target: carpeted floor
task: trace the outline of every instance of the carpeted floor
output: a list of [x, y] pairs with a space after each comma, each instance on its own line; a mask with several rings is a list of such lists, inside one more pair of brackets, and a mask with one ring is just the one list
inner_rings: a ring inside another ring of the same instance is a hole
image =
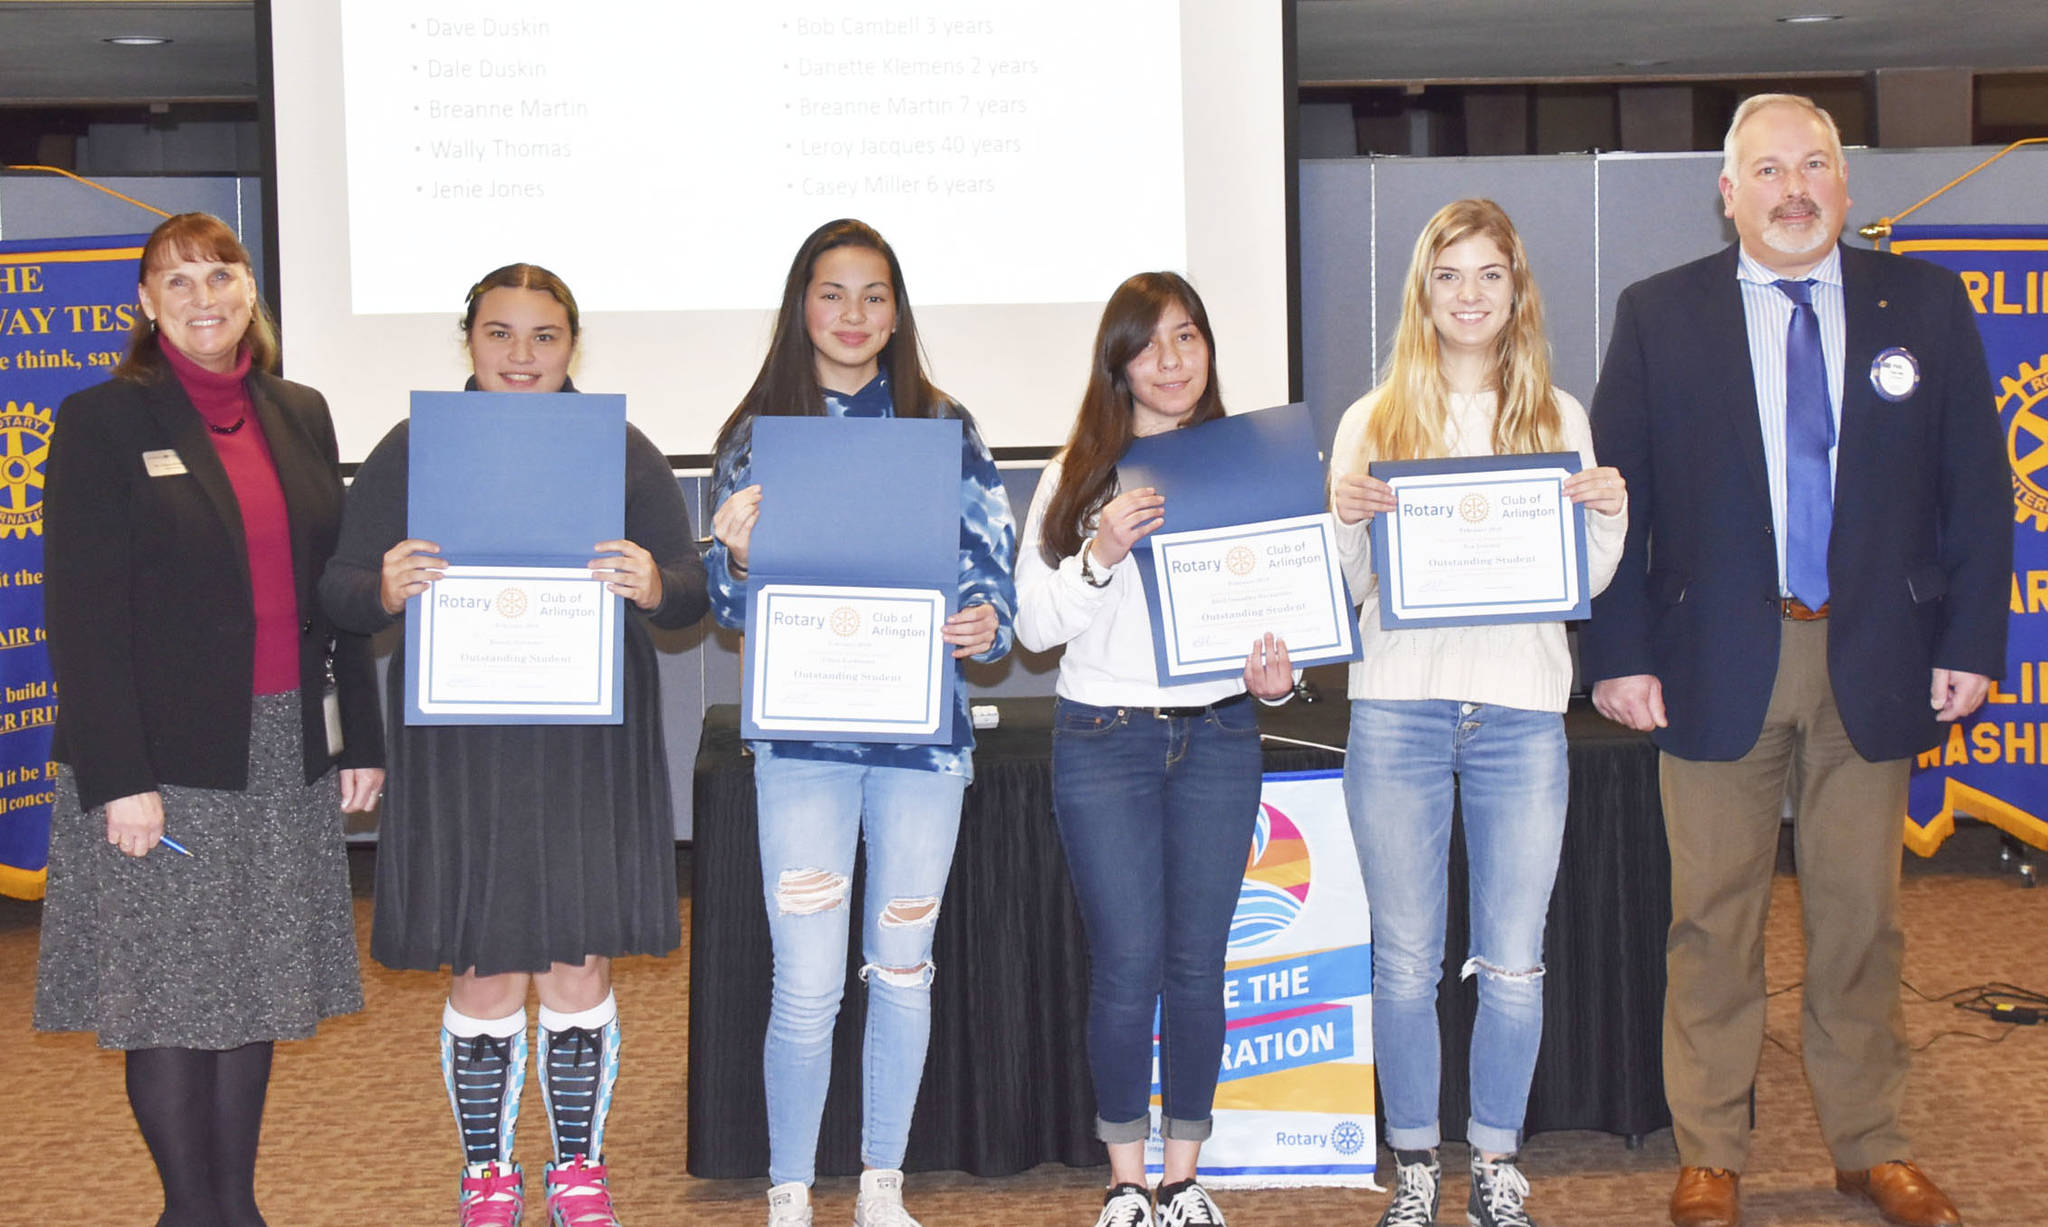
[[[444, 985], [438, 977], [381, 970], [365, 958], [366, 1011], [327, 1025], [316, 1039], [279, 1049], [258, 1186], [272, 1227], [453, 1223], [455, 1139], [434, 1055]], [[0, 899], [0, 1030], [7, 1141], [0, 1141], [0, 1223], [147, 1227], [160, 1206], [154, 1175], [123, 1098], [120, 1055], [98, 1050], [89, 1036], [34, 1034], [30, 1021], [39, 906]], [[1952, 1193], [1973, 1225], [2048, 1223], [2048, 1027], [2000, 1026], [1905, 992], [1905, 1012], [1917, 1055], [1907, 1118], [1924, 1166]], [[608, 1136], [620, 1213], [632, 1227], [762, 1223], [762, 1182], [694, 1181], [682, 1172], [687, 1034], [687, 953], [622, 961], [616, 978], [624, 1029], [624, 1073]], [[1970, 826], [1929, 862], [1907, 856], [1908, 982], [1931, 996], [1993, 980], [2048, 992], [2048, 890], [2026, 890], [1999, 862], [1996, 832]], [[1797, 1057], [1800, 940], [1795, 880], [1780, 873], [1770, 931], [1769, 974], [1774, 996], [1758, 1088], [1758, 1131], [1744, 1186], [1748, 1224], [1787, 1226], [1880, 1222], [1877, 1216], [1835, 1193]], [[1547, 1227], [1640, 1227], [1661, 1223], [1676, 1159], [1668, 1130], [1631, 1152], [1619, 1138], [1589, 1133], [1542, 1134], [1527, 1143], [1523, 1161], [1536, 1189], [1529, 1207]], [[927, 1225], [1091, 1224], [1105, 1170], [1050, 1167], [999, 1181], [949, 1174], [912, 1177], [910, 1206]], [[1235, 1224], [1372, 1223], [1385, 1201], [1379, 1192], [1225, 1190], [1217, 1199]], [[853, 1183], [822, 1181], [816, 1194], [819, 1224], [850, 1222]], [[1443, 1223], [1463, 1221], [1463, 1149], [1447, 1151]], [[537, 1173], [547, 1134], [536, 1101], [521, 1146]], [[359, 931], [367, 941], [368, 899], [357, 898]]]

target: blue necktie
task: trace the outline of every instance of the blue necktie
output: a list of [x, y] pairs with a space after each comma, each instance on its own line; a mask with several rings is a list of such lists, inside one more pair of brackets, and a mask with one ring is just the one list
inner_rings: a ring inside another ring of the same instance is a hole
[[1829, 599], [1827, 559], [1832, 517], [1832, 486], [1828, 452], [1836, 438], [1818, 318], [1810, 298], [1813, 282], [1780, 280], [1774, 283], [1794, 304], [1786, 345], [1786, 409], [1785, 426], [1787, 501], [1786, 575], [1791, 594], [1811, 609], [1820, 609]]

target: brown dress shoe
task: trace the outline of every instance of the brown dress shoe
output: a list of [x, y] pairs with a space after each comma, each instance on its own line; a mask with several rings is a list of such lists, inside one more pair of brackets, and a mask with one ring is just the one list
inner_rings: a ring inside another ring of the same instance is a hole
[[1886, 1222], [1901, 1227], [1953, 1227], [1962, 1223], [1960, 1213], [1951, 1201], [1913, 1162], [1895, 1159], [1864, 1171], [1836, 1171], [1837, 1191], [1865, 1198], [1878, 1208]]
[[1741, 1219], [1738, 1195], [1739, 1173], [1728, 1169], [1685, 1166], [1681, 1168], [1676, 1186], [1670, 1200], [1670, 1221], [1674, 1227], [1739, 1227]]

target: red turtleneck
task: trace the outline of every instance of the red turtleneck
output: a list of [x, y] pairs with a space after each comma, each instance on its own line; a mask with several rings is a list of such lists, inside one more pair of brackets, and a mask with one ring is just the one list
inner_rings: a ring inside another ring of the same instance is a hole
[[210, 428], [209, 437], [230, 481], [242, 516], [255, 624], [253, 692], [257, 694], [284, 693], [300, 685], [298, 640], [299, 624], [288, 511], [267, 439], [254, 411], [247, 381], [251, 359], [247, 346], [240, 349], [236, 366], [226, 374], [205, 370], [159, 336], [160, 348], [196, 410], [210, 427], [227, 428], [242, 423], [229, 434]]

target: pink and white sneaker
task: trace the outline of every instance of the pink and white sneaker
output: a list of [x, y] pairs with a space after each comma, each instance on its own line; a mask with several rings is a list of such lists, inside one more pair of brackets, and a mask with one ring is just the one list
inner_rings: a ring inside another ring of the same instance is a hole
[[582, 1156], [577, 1156], [564, 1163], [551, 1163], [546, 1167], [545, 1182], [550, 1227], [622, 1227], [613, 1209], [607, 1181], [607, 1168]]
[[522, 1169], [516, 1163], [507, 1165], [494, 1162], [466, 1164], [460, 1183], [458, 1227], [518, 1227], [524, 1210]]

